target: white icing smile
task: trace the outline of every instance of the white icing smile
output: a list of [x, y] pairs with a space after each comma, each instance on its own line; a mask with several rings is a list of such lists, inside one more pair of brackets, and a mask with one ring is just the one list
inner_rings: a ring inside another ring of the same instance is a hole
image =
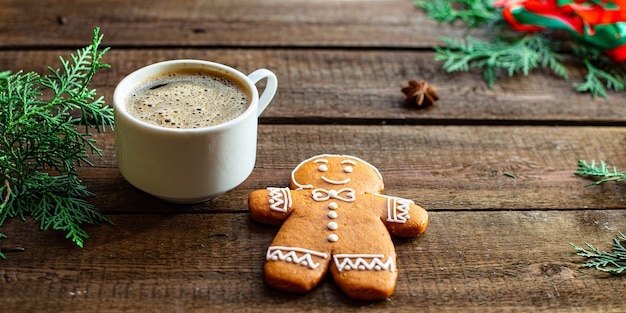
[[339, 181], [329, 179], [324, 176], [322, 176], [321, 179], [328, 183], [337, 185], [341, 185], [346, 184], [350, 182], [350, 178], [347, 178], [343, 180]]

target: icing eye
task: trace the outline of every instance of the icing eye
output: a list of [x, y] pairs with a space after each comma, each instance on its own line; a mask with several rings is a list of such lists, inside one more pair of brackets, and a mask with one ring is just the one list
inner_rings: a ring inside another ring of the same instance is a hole
[[352, 173], [353, 171], [353, 167], [351, 166], [345, 166], [343, 170], [346, 173]]
[[321, 164], [318, 169], [321, 172], [327, 172], [328, 170], [328, 169], [327, 165], [323, 164]]

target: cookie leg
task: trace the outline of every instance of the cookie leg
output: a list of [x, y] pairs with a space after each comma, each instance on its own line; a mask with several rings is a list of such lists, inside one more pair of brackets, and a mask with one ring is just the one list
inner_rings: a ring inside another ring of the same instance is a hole
[[333, 264], [331, 267], [331, 272], [336, 283], [345, 294], [354, 299], [371, 301], [378, 300], [382, 300], [390, 296], [394, 291], [397, 278], [396, 262], [396, 258], [395, 254], [388, 255], [380, 254], [337, 254], [333, 256]]
[[298, 247], [278, 246], [269, 246], [267, 253], [265, 267], [265, 279], [268, 285], [284, 291], [296, 293], [303, 293], [309, 291], [319, 283], [327, 271], [330, 263], [330, 255], [326, 253]]

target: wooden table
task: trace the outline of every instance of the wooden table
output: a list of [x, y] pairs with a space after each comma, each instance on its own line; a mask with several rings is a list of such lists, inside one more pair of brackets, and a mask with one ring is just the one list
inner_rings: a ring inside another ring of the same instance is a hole
[[[584, 188], [588, 181], [574, 175], [578, 159], [601, 159], [626, 171], [626, 110], [624, 94], [611, 93], [607, 100], [576, 93], [570, 85], [582, 79], [584, 70], [571, 64], [569, 82], [537, 70], [529, 76], [499, 80], [490, 90], [477, 73], [445, 74], [430, 48], [440, 44], [438, 36], [462, 36], [462, 28], [436, 24], [408, 0], [309, 0], [121, 1], [0, 0], [0, 70], [45, 72], [47, 66], [59, 67], [58, 58], [90, 43], [93, 27], [101, 26], [105, 46], [113, 47], [104, 58], [113, 68], [98, 73], [92, 85], [111, 104], [113, 90], [122, 77], [140, 67], [162, 60], [181, 58], [205, 59], [227, 64], [248, 73], [260, 67], [271, 69], [280, 77], [277, 97], [260, 118], [257, 164], [250, 178], [237, 188], [204, 204], [172, 205], [140, 192], [125, 181], [117, 169], [113, 131], [96, 135], [104, 156], [92, 158], [95, 167], [81, 169], [81, 177], [96, 197], [90, 200], [117, 224], [87, 227], [90, 237], [81, 250], [59, 232], [39, 231], [37, 221], [9, 220], [0, 229], [9, 238], [0, 241], [8, 259], [0, 261], [0, 312], [288, 312], [295, 311], [496, 312], [625, 312], [626, 278], [579, 267], [585, 262], [569, 245], [589, 242], [605, 250], [611, 249], [611, 239], [626, 229], [625, 186], [613, 184]], [[386, 181], [386, 194], [412, 199], [429, 211], [430, 227], [416, 240], [396, 240], [399, 274], [395, 293], [386, 301], [368, 303], [345, 298], [329, 276], [309, 294], [295, 295], [277, 291], [263, 284], [264, 253], [278, 229], [251, 221], [246, 205], [249, 192], [269, 186], [287, 187], [290, 170], [302, 160], [318, 153], [348, 153], [376, 164]], [[423, 79], [438, 88], [441, 99], [436, 106], [422, 111], [404, 103], [400, 88], [410, 79]]]

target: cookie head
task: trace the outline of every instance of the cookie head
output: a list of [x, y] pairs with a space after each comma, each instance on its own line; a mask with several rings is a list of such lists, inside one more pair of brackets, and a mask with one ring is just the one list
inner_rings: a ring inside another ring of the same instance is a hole
[[365, 193], [379, 193], [383, 191], [384, 186], [381, 174], [376, 168], [367, 162], [354, 156], [325, 154], [312, 157], [299, 164], [293, 171], [291, 177], [291, 189], [302, 189], [319, 188], [330, 189], [351, 188], [358, 192]]

